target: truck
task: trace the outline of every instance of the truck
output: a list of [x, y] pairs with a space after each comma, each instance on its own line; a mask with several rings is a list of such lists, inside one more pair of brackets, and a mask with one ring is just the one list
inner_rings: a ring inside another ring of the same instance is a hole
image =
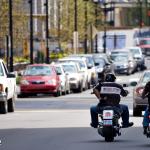
[[6, 66], [4, 61], [1, 58], [0, 61], [0, 113], [2, 114], [6, 114], [8, 112], [14, 112], [15, 106], [15, 100], [17, 96], [16, 95], [16, 88], [17, 90], [16, 81], [16, 77], [15, 73], [12, 73], [8, 72], [8, 70]]

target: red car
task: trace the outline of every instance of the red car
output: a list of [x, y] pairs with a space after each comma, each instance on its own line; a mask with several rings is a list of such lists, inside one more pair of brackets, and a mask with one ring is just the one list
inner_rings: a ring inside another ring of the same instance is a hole
[[23, 75], [21, 76], [20, 87], [20, 95], [18, 96], [25, 96], [32, 95], [40, 93], [54, 94], [52, 95], [56, 96], [60, 96], [61, 94], [61, 90], [60, 79], [55, 69], [55, 67], [47, 64], [35, 64], [31, 65], [28, 65], [26, 69], [24, 71]]
[[138, 46], [142, 49], [142, 53], [147, 56], [150, 56], [150, 38], [142, 38], [140, 41], [139, 45]]

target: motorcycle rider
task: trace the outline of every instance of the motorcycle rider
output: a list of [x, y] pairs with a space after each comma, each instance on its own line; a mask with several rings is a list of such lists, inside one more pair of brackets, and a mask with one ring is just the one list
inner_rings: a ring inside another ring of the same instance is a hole
[[150, 82], [149, 80], [146, 84], [142, 93], [142, 98], [148, 97], [146, 98], [148, 98], [148, 105], [145, 111], [143, 119], [143, 126], [144, 132], [142, 133], [146, 134], [147, 127], [149, 126], [149, 122], [150, 118], [149, 119], [150, 111]]
[[122, 111], [121, 118], [122, 116], [122, 128], [125, 128], [133, 126], [133, 122], [129, 122], [129, 113], [128, 106], [121, 104], [119, 104], [120, 100], [120, 96], [127, 96], [128, 92], [125, 90], [124, 89], [120, 84], [116, 83], [115, 82], [116, 78], [114, 74], [110, 73], [108, 74], [106, 74], [105, 80], [103, 83], [102, 81], [97, 84], [93, 89], [93, 92], [99, 100], [99, 101], [98, 105], [94, 106], [93, 105], [90, 109], [91, 117], [91, 126], [95, 128], [97, 128], [98, 124], [98, 113], [100, 113], [101, 112], [103, 107], [105, 106], [109, 106], [109, 105], [117, 107], [115, 108], [117, 109], [121, 109]]

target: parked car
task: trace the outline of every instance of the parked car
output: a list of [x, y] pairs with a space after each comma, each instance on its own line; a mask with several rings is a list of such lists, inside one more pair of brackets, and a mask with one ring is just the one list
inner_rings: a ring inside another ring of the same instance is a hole
[[93, 54], [94, 62], [95, 65], [98, 78], [99, 78], [101, 73], [106, 73], [104, 74], [110, 73], [114, 73], [114, 65], [112, 61], [108, 59], [108, 57], [106, 55], [102, 54], [103, 55], [99, 54]]
[[150, 82], [150, 70], [145, 70], [142, 74], [139, 80], [140, 81], [132, 81], [130, 84], [133, 86], [135, 86], [133, 90], [133, 116], [140, 116], [142, 115], [142, 111], [144, 111], [148, 103], [148, 99], [146, 98], [143, 99], [141, 96], [143, 91], [144, 87], [149, 80]]
[[82, 72], [83, 80], [83, 89], [86, 90], [87, 89], [89, 84], [90, 84], [91, 81], [88, 74], [88, 68], [86, 63], [86, 59], [85, 58], [75, 57], [65, 57], [67, 58], [59, 59], [59, 62], [75, 62], [79, 64], [79, 66], [78, 64], [81, 74]]
[[20, 87], [20, 95], [18, 96], [24, 96], [33, 95], [41, 93], [52, 94], [55, 96], [60, 96], [61, 94], [61, 88], [60, 79], [56, 71], [55, 67], [48, 64], [31, 64], [33, 65], [28, 65], [26, 69], [24, 71], [23, 75], [21, 76]]
[[7, 68], [3, 60], [1, 58], [0, 61], [0, 113], [5, 114], [8, 112], [14, 112], [15, 108], [16, 92], [16, 78], [15, 74], [8, 72]]
[[71, 93], [70, 92], [70, 87], [68, 75], [66, 74], [62, 66], [62, 64], [58, 63], [60, 64], [55, 64], [54, 66], [56, 67], [57, 75], [58, 73], [61, 81], [61, 88], [62, 94], [65, 94], [63, 95]]
[[114, 65], [114, 72], [117, 73], [126, 73], [128, 75], [135, 72], [137, 69], [137, 63], [133, 57], [133, 54], [127, 49], [121, 49], [117, 50], [114, 50], [112, 51], [110, 56], [113, 61]]
[[88, 78], [90, 81], [88, 85], [88, 88], [92, 87], [93, 85], [92, 86], [93, 82], [93, 81], [97, 81], [97, 77], [96, 70], [94, 63], [94, 62], [92, 54], [75, 54], [73, 55], [68, 56], [71, 57], [76, 57], [85, 58], [88, 69], [88, 73], [89, 77]]
[[128, 50], [129, 48], [129, 50], [133, 55], [134, 58], [137, 63], [137, 70], [140, 70], [138, 69], [142, 70], [146, 69], [145, 63], [144, 56], [142, 53], [142, 49], [140, 47], [136, 46], [134, 47], [127, 47]]
[[147, 56], [150, 56], [150, 38], [141, 38], [138, 45], [136, 46], [138, 46], [142, 49], [142, 53]]
[[63, 65], [62, 66], [65, 72], [68, 76], [70, 85], [70, 89], [74, 92], [82, 92], [83, 90], [83, 76], [79, 68], [77, 63], [73, 62], [65, 62], [61, 64]]

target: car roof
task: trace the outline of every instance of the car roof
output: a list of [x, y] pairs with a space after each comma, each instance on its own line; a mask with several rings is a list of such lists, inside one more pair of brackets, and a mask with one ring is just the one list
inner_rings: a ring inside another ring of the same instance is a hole
[[52, 66], [49, 64], [28, 64], [30, 65], [26, 65], [29, 66]]

